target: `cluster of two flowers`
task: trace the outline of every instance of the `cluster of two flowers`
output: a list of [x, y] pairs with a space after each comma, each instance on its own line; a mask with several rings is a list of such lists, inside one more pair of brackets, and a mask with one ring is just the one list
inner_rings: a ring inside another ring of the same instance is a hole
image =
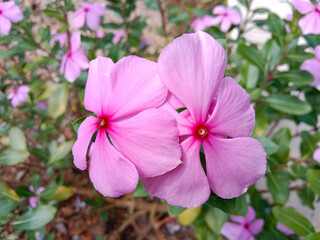
[[[248, 93], [232, 78], [224, 76], [226, 65], [226, 55], [222, 46], [208, 34], [200, 31], [194, 34], [186, 34], [170, 43], [162, 52], [157, 63], [133, 56], [125, 57], [115, 64], [108, 58], [100, 57], [90, 62], [89, 73], [85, 91], [84, 104], [86, 109], [95, 113], [98, 117], [90, 116], [80, 125], [77, 139], [72, 150], [76, 167], [82, 170], [87, 168], [87, 152], [93, 135], [97, 131], [96, 139], [89, 154], [89, 176], [96, 189], [105, 196], [117, 197], [135, 190], [140, 174], [140, 179], [149, 194], [166, 200], [169, 204], [186, 207], [196, 207], [207, 201], [212, 191], [222, 198], [232, 198], [240, 195], [266, 173], [266, 154], [261, 144], [250, 136], [254, 128], [255, 116]], [[201, 144], [206, 158], [206, 170], [203, 169], [200, 158]], [[175, 109], [186, 109], [179, 113]]]

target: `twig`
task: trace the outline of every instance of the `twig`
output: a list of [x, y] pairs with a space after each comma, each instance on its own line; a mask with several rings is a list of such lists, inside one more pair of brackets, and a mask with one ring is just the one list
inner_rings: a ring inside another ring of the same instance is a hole
[[271, 170], [280, 169], [282, 169], [288, 167], [290, 164], [290, 166], [294, 165], [298, 165], [299, 164], [308, 162], [313, 161], [313, 158], [309, 158], [305, 159], [295, 158], [291, 157], [291, 159], [295, 159], [295, 161], [294, 162], [290, 162], [283, 164], [278, 165], [273, 167], [270, 167]]
[[167, 32], [166, 28], [168, 27], [166, 27], [167, 25], [165, 11], [163, 7], [162, 1], [161, 0], [157, 0], [157, 2], [158, 4], [161, 17], [162, 27], [163, 33], [166, 38], [167, 36]]

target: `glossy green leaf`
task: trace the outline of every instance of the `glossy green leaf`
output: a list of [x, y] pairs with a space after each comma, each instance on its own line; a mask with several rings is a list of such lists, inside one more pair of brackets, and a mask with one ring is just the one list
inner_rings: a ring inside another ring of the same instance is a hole
[[9, 149], [2, 151], [0, 154], [0, 165], [8, 165], [10, 166], [15, 165], [26, 160], [29, 156], [29, 152], [25, 150], [20, 150]]
[[19, 204], [16, 202], [9, 200], [5, 199], [7, 200], [0, 200], [0, 218], [6, 216], [11, 212], [17, 207], [18, 207]]
[[259, 51], [252, 47], [248, 46], [247, 46], [244, 44], [239, 44], [238, 48], [238, 52], [249, 62], [253, 64], [259, 68], [263, 71], [264, 71], [264, 60], [263, 60]]
[[279, 148], [277, 144], [270, 139], [262, 137], [255, 136], [254, 138], [258, 140], [260, 142], [267, 154], [268, 155], [270, 155], [278, 151]]
[[186, 208], [181, 207], [177, 206], [175, 206], [167, 204], [168, 214], [171, 216], [176, 216], [183, 212]]
[[149, 195], [146, 191], [143, 185], [140, 180], [139, 181], [136, 188], [133, 193], [134, 197], [142, 197], [149, 196]]
[[15, 127], [14, 127], [9, 130], [10, 145], [12, 149], [19, 150], [26, 150], [27, 146], [26, 144], [26, 140], [24, 134], [19, 128]]
[[307, 178], [310, 185], [310, 188], [318, 195], [320, 195], [320, 170], [312, 169], [311, 169], [308, 171]]
[[289, 186], [288, 185], [286, 181], [278, 176], [277, 174], [273, 173], [266, 175], [267, 179], [267, 186], [275, 202], [282, 205], [286, 203], [288, 201], [290, 194]]
[[17, 186], [15, 190], [18, 196], [23, 197], [30, 197], [35, 196], [35, 193], [30, 191], [28, 187], [26, 186]]
[[273, 140], [278, 146], [279, 147], [276, 153], [272, 154], [271, 157], [277, 160], [277, 163], [286, 163], [288, 159], [290, 150], [291, 134], [290, 130], [287, 128], [281, 128], [280, 130], [276, 132], [272, 138], [272, 142]]
[[306, 86], [313, 82], [314, 82], [314, 80], [313, 76], [309, 73], [305, 71], [295, 70], [288, 72], [276, 72], [273, 76], [274, 78], [285, 81], [289, 83], [291, 82], [292, 83], [297, 86]]
[[303, 204], [311, 208], [312, 209], [314, 209], [314, 205], [313, 204], [315, 200], [315, 195], [314, 193], [309, 187], [305, 186], [301, 189], [303, 190], [298, 191], [298, 195], [301, 200]]
[[57, 87], [48, 101], [48, 109], [49, 115], [53, 117], [54, 118], [56, 118], [65, 113], [67, 105], [68, 99], [68, 89], [66, 85], [64, 84], [58, 84]]
[[308, 235], [304, 238], [302, 239], [305, 240], [319, 240], [320, 238], [320, 232], [316, 232], [318, 233], [313, 233], [309, 235]]
[[67, 141], [58, 146], [54, 152], [51, 156], [48, 164], [52, 164], [62, 159], [70, 153], [74, 143], [73, 141]]

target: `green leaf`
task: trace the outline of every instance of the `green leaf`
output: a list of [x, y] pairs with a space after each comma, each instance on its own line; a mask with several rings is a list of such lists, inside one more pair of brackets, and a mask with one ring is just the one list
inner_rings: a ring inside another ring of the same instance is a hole
[[183, 212], [186, 208], [181, 207], [177, 206], [175, 206], [167, 204], [168, 214], [171, 216], [176, 216]]
[[320, 232], [316, 232], [318, 233], [313, 233], [309, 235], [308, 235], [302, 240], [319, 240], [320, 238]]
[[287, 183], [284, 179], [280, 178], [277, 174], [273, 173], [267, 175], [267, 186], [275, 202], [282, 205], [286, 203], [288, 200], [290, 195], [290, 191]]
[[278, 40], [279, 43], [282, 47], [284, 44], [284, 38], [286, 34], [285, 25], [284, 21], [283, 20], [279, 18], [279, 16], [273, 13], [270, 13], [266, 23], [267, 23], [268, 26], [270, 31], [274, 37]]
[[18, 186], [15, 190], [18, 196], [23, 197], [30, 197], [35, 196], [35, 193], [30, 191], [28, 187], [26, 186]]
[[250, 63], [253, 64], [259, 68], [263, 71], [264, 71], [264, 61], [261, 56], [261, 52], [260, 54], [259, 51], [254, 48], [250, 46], [246, 46], [245, 44], [239, 44], [238, 48], [238, 52]]
[[52, 200], [59, 201], [63, 201], [68, 199], [72, 196], [72, 192], [71, 189], [65, 186], [59, 186], [54, 193], [50, 199]]
[[26, 144], [26, 140], [24, 134], [20, 129], [16, 127], [12, 127], [9, 131], [10, 145], [12, 149], [17, 150], [26, 150], [27, 146]]
[[276, 206], [272, 208], [272, 212], [276, 219], [286, 226], [287, 227], [299, 235], [303, 236], [307, 236], [307, 235], [315, 232], [313, 225], [311, 224], [307, 218], [306, 218], [301, 214], [295, 210], [291, 208], [282, 207], [278, 206]]
[[310, 185], [310, 187], [315, 194], [320, 195], [320, 170], [312, 169], [310, 169], [307, 174], [307, 178]]
[[319, 141], [319, 139], [315, 137], [308, 132], [306, 131], [302, 131], [300, 134], [300, 135], [302, 139], [300, 147], [300, 151], [303, 158], [308, 158], [313, 156], [314, 151], [318, 148], [317, 144]]
[[137, 187], [134, 191], [133, 193], [134, 197], [142, 197], [149, 196], [140, 180], [139, 181]]
[[266, 104], [272, 108], [281, 112], [282, 112], [294, 115], [301, 115], [309, 113], [312, 109], [310, 104], [301, 100], [294, 96], [288, 95], [270, 95], [269, 97], [265, 97], [264, 100]]
[[50, 186], [46, 187], [44, 191], [40, 193], [40, 198], [46, 200], [52, 200], [52, 198], [54, 195], [57, 189], [57, 187], [55, 186]]
[[181, 225], [190, 225], [199, 215], [201, 211], [202, 207], [200, 206], [201, 207], [189, 208], [185, 209], [183, 212], [178, 215], [178, 218]]
[[245, 82], [248, 89], [254, 88], [253, 89], [257, 90], [257, 86], [260, 78], [260, 74], [261, 72], [259, 68], [249, 63], [246, 63], [242, 65], [241, 78], [241, 82]]
[[205, 204], [211, 207], [218, 208], [225, 212], [226, 213], [233, 215], [238, 215], [245, 216], [247, 213], [248, 208], [248, 204], [246, 200], [244, 195], [242, 195], [236, 198], [230, 199], [225, 199], [221, 198], [216, 195], [211, 195], [209, 199]]
[[288, 159], [290, 151], [291, 133], [289, 129], [287, 128], [281, 128], [280, 130], [276, 132], [274, 136], [272, 137], [272, 141], [274, 141], [278, 146], [279, 147], [277, 152], [271, 155], [272, 158], [276, 159], [278, 163], [286, 163]]
[[266, 13], [270, 13], [270, 10], [266, 8], [256, 8], [258, 9], [254, 9], [253, 13], [258, 13], [259, 14]]
[[16, 202], [19, 202], [20, 198], [19, 197], [14, 190], [9, 187], [5, 185], [0, 183], [0, 199], [5, 199]]
[[4, 50], [0, 51], [0, 58], [5, 59], [9, 58], [13, 56], [21, 54], [27, 51], [30, 51], [36, 49], [37, 46], [32, 43], [24, 41], [12, 47], [7, 50]]
[[51, 156], [49, 160], [48, 164], [52, 164], [62, 159], [70, 153], [74, 142], [72, 141], [68, 141], [63, 143], [55, 150], [55, 151]]
[[270, 139], [264, 137], [260, 137], [256, 136], [254, 138], [258, 140], [260, 142], [267, 154], [268, 155], [270, 155], [278, 151], [279, 148], [277, 144]]
[[220, 235], [219, 234], [224, 223], [228, 221], [228, 214], [217, 208], [207, 207], [206, 206], [204, 213], [205, 213], [204, 218], [205, 221], [208, 226], [212, 231], [218, 235]]
[[16, 217], [12, 223], [15, 227], [16, 229], [21, 231], [26, 230], [35, 230], [40, 228], [44, 226], [51, 221], [54, 217], [57, 209], [50, 205], [43, 205], [41, 206], [40, 206], [35, 209], [31, 209], [26, 213], [21, 216]]
[[14, 202], [10, 200], [0, 200], [0, 218], [6, 216], [14, 210], [19, 204], [16, 202]]
[[295, 70], [288, 72], [277, 72], [272, 76], [276, 79], [283, 80], [287, 82], [287, 83], [292, 82], [294, 85], [299, 86], [307, 86], [311, 83], [315, 81], [314, 80], [313, 76], [309, 73], [305, 71]]
[[48, 112], [51, 117], [56, 118], [65, 113], [67, 107], [68, 97], [68, 89], [66, 84], [57, 84], [57, 86], [51, 97], [49, 98], [48, 103]]
[[61, 22], [64, 22], [63, 16], [60, 11], [53, 10], [47, 9], [46, 9], [42, 11], [45, 16], [46, 14], [46, 16], [51, 18], [55, 18]]
[[314, 209], [314, 205], [313, 204], [315, 199], [315, 195], [314, 193], [309, 187], [305, 186], [304, 186], [302, 190], [298, 191], [298, 195], [303, 203], [305, 205], [311, 208], [312, 209]]
[[74, 128], [75, 132], [78, 132], [78, 130], [80, 126], [85, 119], [90, 116], [92, 116], [92, 114], [90, 115], [88, 115], [77, 119], [72, 122], [71, 123], [72, 127]]
[[0, 153], [0, 165], [7, 165], [12, 166], [24, 161], [24, 160], [28, 158], [29, 154], [29, 152], [25, 150], [21, 150], [7, 149]]
[[145, 5], [149, 8], [153, 10], [159, 10], [159, 8], [158, 4], [156, 0], [144, 0]]

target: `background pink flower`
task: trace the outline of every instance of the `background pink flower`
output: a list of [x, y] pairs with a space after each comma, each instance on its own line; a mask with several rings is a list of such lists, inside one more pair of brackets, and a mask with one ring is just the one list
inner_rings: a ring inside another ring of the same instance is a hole
[[194, 19], [190, 26], [190, 27], [194, 29], [195, 32], [199, 30], [202, 31], [206, 29], [207, 27], [212, 26], [218, 24], [215, 19], [217, 18], [207, 15], [204, 16], [199, 18]]
[[99, 27], [101, 22], [101, 17], [105, 15], [106, 11], [105, 7], [98, 3], [94, 3], [92, 4], [83, 2], [82, 4], [83, 8], [81, 8], [74, 12], [73, 17], [72, 23], [72, 27], [76, 28], [80, 28], [84, 26], [84, 25], [86, 21], [87, 26], [92, 30], [98, 30]]
[[231, 25], [237, 25], [241, 23], [241, 17], [240, 12], [231, 8], [228, 8], [221, 5], [218, 5], [212, 10], [213, 14], [217, 15], [211, 22], [212, 25], [216, 25], [220, 23], [221, 23], [220, 28], [220, 29], [222, 32], [226, 32], [230, 29]]
[[11, 100], [11, 105], [14, 107], [16, 107], [21, 104], [27, 102], [29, 96], [28, 95], [29, 90], [30, 92], [30, 88], [24, 85], [22, 85], [18, 87], [14, 92], [9, 94], [7, 98]]
[[[53, 46], [54, 46], [56, 42], [60, 42], [59, 43], [60, 48], [62, 48], [64, 44], [68, 39], [68, 35], [67, 32], [61, 32], [63, 33], [59, 33], [54, 36], [50, 41], [50, 45]], [[55, 31], [54, 31], [50, 34], [54, 35], [55, 33]]]
[[120, 29], [114, 32], [114, 36], [112, 40], [113, 45], [114, 44], [117, 44], [121, 39], [122, 38], [125, 36], [125, 33], [123, 29]]
[[248, 212], [246, 216], [247, 217], [237, 216], [230, 216], [230, 220], [234, 222], [226, 222], [223, 226], [221, 230], [221, 234], [230, 240], [254, 240], [254, 235], [258, 234], [262, 229], [264, 225], [264, 220], [262, 219], [254, 219], [256, 218], [254, 209], [250, 206], [248, 208]]
[[81, 125], [78, 132], [78, 138], [74, 145], [72, 150], [76, 167], [82, 170], [86, 169], [87, 163], [87, 154], [92, 135], [98, 130], [95, 142], [89, 157], [89, 176], [95, 187], [103, 196], [117, 197], [135, 190], [139, 178], [138, 173], [144, 176], [156, 176], [171, 170], [181, 163], [180, 158], [181, 157], [178, 140], [178, 132], [174, 118], [166, 111], [154, 109], [162, 104], [166, 97], [168, 91], [161, 82], [157, 73], [157, 64], [148, 60], [133, 56], [123, 58], [115, 64], [108, 58], [100, 57], [90, 62], [89, 73], [85, 91], [84, 105], [86, 109], [95, 113], [98, 118], [91, 116], [87, 118]]
[[302, 14], [307, 14], [306, 16], [302, 17], [299, 21], [299, 25], [304, 35], [309, 34], [320, 34], [320, 2], [318, 2], [318, 6], [316, 8], [310, 1], [298, 0], [292, 0], [292, 3], [297, 10]]
[[7, 35], [9, 34], [11, 27], [11, 22], [17, 23], [17, 22], [21, 21], [24, 17], [22, 12], [18, 6], [16, 5], [15, 5], [14, 1], [10, 1], [6, 2], [1, 2], [0, 5], [0, 29], [2, 34]]
[[61, 73], [59, 74], [64, 74], [64, 76], [69, 82], [73, 82], [80, 76], [81, 72], [82, 71], [88, 69], [89, 65], [89, 61], [87, 57], [84, 53], [81, 48], [81, 37], [80, 32], [74, 32], [71, 36], [70, 43], [70, 47], [69, 52], [62, 57], [62, 59], [59, 72]]
[[276, 227], [277, 227], [278, 230], [286, 235], [294, 235], [295, 233], [280, 222], [278, 222]]
[[313, 154], [313, 158], [318, 162], [320, 163], [320, 146], [320, 142], [318, 142], [318, 146], [319, 148], [316, 149]]
[[[255, 123], [255, 114], [250, 102], [249, 94], [234, 80], [229, 77], [224, 78], [226, 66], [226, 54], [222, 46], [207, 33], [199, 31], [193, 34], [185, 34], [171, 42], [168, 46], [164, 48], [159, 58], [158, 67], [161, 79], [171, 93], [167, 103], [161, 107], [173, 114], [177, 120], [180, 136], [183, 164], [163, 175], [153, 178], [140, 178], [148, 193], [163, 199], [172, 205], [187, 207], [197, 207], [207, 201], [210, 195], [210, 189], [219, 196], [223, 198], [234, 198], [244, 193], [254, 183], [266, 173], [266, 153], [258, 141], [250, 137]], [[207, 173], [203, 170], [200, 159], [200, 148], [202, 144], [206, 159], [206, 169]], [[186, 107], [187, 109], [178, 114], [175, 109]]]
[[31, 184], [29, 187], [29, 189], [30, 191], [35, 193], [38, 196], [33, 196], [29, 198], [29, 204], [32, 208], [36, 208], [37, 202], [40, 198], [39, 196], [41, 192], [43, 192], [45, 190], [43, 186], [42, 188], [41, 185], [37, 190], [36, 192]]
[[309, 85], [315, 87], [316, 87], [320, 85], [320, 70], [319, 72], [320, 66], [320, 46], [317, 46], [315, 49], [315, 58], [306, 60], [301, 64], [300, 69], [308, 72], [314, 76], [315, 81]]

